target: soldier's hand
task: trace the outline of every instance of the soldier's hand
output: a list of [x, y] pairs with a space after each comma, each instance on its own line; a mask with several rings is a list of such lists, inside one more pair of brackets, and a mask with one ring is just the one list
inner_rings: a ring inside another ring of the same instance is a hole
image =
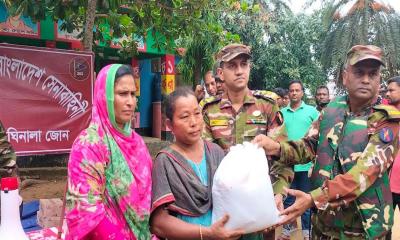
[[310, 194], [297, 190], [289, 189], [285, 189], [286, 192], [290, 195], [294, 196], [296, 199], [295, 203], [291, 206], [282, 211], [281, 211], [280, 215], [284, 217], [279, 224], [282, 225], [287, 224], [293, 221], [298, 217], [302, 215], [305, 211], [313, 206], [313, 200]]
[[267, 135], [259, 134], [261, 135], [257, 135], [253, 140], [252, 143], [257, 145], [263, 148], [267, 155], [274, 156], [279, 156], [280, 154], [280, 144], [269, 137], [265, 136]]

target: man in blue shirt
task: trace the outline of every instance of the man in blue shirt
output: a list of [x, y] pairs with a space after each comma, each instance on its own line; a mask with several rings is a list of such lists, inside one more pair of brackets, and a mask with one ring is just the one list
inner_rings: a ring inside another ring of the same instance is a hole
[[[288, 140], [299, 140], [306, 134], [312, 123], [319, 117], [319, 113], [315, 107], [305, 104], [302, 100], [304, 93], [304, 88], [302, 82], [299, 80], [292, 80], [289, 84], [289, 94], [290, 104], [281, 110], [283, 115], [288, 135]], [[300, 165], [294, 165], [295, 176], [291, 186], [291, 188], [307, 192], [310, 190], [310, 181], [308, 175], [308, 171], [310, 170], [312, 163]], [[305, 239], [309, 239], [310, 219], [310, 208], [301, 216], [303, 234]], [[295, 199], [291, 196], [289, 196], [285, 201], [285, 208], [293, 204]], [[290, 226], [284, 226], [284, 229], [282, 238], [285, 239], [285, 237], [290, 235]]]

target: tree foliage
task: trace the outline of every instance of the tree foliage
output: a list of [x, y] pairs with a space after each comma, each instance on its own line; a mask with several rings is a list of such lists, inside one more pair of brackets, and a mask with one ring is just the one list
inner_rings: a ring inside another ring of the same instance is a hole
[[254, 89], [272, 89], [276, 87], [282, 87], [287, 88], [290, 80], [297, 79], [301, 80], [307, 87], [313, 90], [319, 85], [326, 83], [327, 79], [316, 56], [319, 49], [318, 43], [323, 35], [320, 18], [318, 14], [310, 16], [304, 15], [297, 16], [292, 13], [285, 1], [268, 1], [260, 0], [255, 2], [260, 5], [260, 13], [258, 17], [254, 15], [236, 14], [226, 18], [223, 25], [228, 30], [233, 33], [237, 33], [240, 37], [242, 42], [252, 47], [252, 68], [250, 80], [250, 87]]
[[[94, 15], [94, 40], [99, 40], [109, 42], [115, 37], [127, 37], [128, 41], [122, 46], [125, 51], [131, 52], [135, 52], [137, 48], [135, 41], [130, 41], [132, 34], [139, 36], [145, 36], [150, 30], [155, 40], [155, 46], [161, 49], [167, 49], [171, 50], [174, 46], [174, 40], [180, 37], [191, 35], [195, 32], [200, 32], [209, 28], [209, 23], [204, 20], [203, 16], [204, 10], [214, 10], [218, 11], [224, 5], [233, 1], [198, 0], [194, 1], [180, 0], [70, 0], [3, 0], [6, 4], [12, 14], [22, 14], [30, 17], [35, 21], [44, 19], [48, 13], [56, 20], [61, 19], [65, 21], [62, 27], [69, 31], [76, 29], [83, 29], [83, 34], [93, 34], [93, 32], [83, 28], [88, 20], [88, 3], [96, 1], [96, 11]], [[104, 31], [109, 31], [111, 28], [111, 34], [110, 38], [104, 39], [108, 32], [104, 35]], [[110, 24], [109, 28], [100, 27], [105, 23]]]
[[321, 53], [321, 62], [325, 71], [329, 74], [334, 75], [338, 80], [340, 69], [345, 60], [347, 51], [353, 46], [359, 44], [371, 44], [379, 46], [384, 49], [387, 69], [386, 75], [394, 76], [400, 74], [400, 17], [389, 4], [382, 1], [372, 0], [359, 0], [355, 1], [342, 0], [338, 1], [325, 1], [324, 18], [324, 23], [326, 34]]
[[202, 17], [203, 20], [208, 23], [208, 28], [201, 31], [194, 32], [192, 36], [188, 36], [184, 39], [180, 39], [179, 44], [187, 50], [178, 66], [178, 68], [181, 74], [183, 82], [189, 85], [193, 85], [200, 84], [200, 82], [205, 73], [213, 69], [214, 61], [214, 56], [219, 49], [225, 45], [232, 42], [239, 42], [240, 40], [239, 36], [223, 29], [220, 19], [233, 14], [246, 13], [251, 12], [256, 14], [258, 5], [250, 6], [246, 3], [232, 2], [228, 2], [218, 11], [214, 10], [204, 10]]

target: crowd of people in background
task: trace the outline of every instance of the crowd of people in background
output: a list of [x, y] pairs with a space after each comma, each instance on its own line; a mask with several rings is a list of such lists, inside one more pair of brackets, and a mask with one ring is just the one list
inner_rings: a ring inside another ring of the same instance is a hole
[[[164, 100], [167, 123], [175, 138], [173, 144], [159, 152], [153, 162], [143, 140], [130, 126], [136, 104], [134, 77], [130, 66], [115, 64], [104, 67], [97, 76], [91, 122], [87, 129], [83, 130], [73, 144], [68, 165], [68, 188], [66, 198], [67, 239], [248, 239], [290, 239], [290, 234], [296, 227], [296, 218], [301, 216], [303, 239], [389, 239], [394, 216], [394, 208], [400, 207], [400, 162], [398, 153], [399, 143], [400, 99], [400, 77], [389, 78], [385, 96], [380, 96], [381, 70], [385, 65], [382, 49], [367, 44], [354, 46], [348, 52], [342, 75], [345, 95], [332, 98], [327, 86], [319, 86], [314, 93], [315, 107], [304, 101], [305, 88], [301, 80], [291, 80], [287, 89], [277, 88], [272, 91], [248, 89], [252, 55], [250, 47], [240, 44], [228, 44], [217, 53], [215, 66], [203, 76], [204, 85], [197, 85], [194, 90], [179, 87]], [[219, 164], [232, 145], [249, 141], [262, 147], [269, 158], [270, 172], [277, 206], [284, 218], [279, 224], [284, 226], [281, 236], [275, 236], [274, 227], [261, 231], [244, 235], [240, 229], [228, 230], [223, 226], [230, 219], [227, 215], [215, 223], [211, 222], [213, 176]], [[16, 156], [0, 123], [0, 175], [16, 175]], [[388, 100], [388, 104], [382, 104], [382, 97]]]

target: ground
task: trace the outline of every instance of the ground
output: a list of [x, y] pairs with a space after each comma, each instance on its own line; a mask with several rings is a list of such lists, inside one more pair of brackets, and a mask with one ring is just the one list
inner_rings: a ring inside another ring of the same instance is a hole
[[24, 201], [27, 202], [33, 200], [39, 199], [58, 198], [63, 198], [66, 186], [66, 178], [63, 179], [55, 180], [48, 181], [50, 180], [44, 180], [36, 181], [26, 188], [21, 190], [21, 197], [22, 195]]
[[[65, 190], [66, 182], [66, 178], [61, 178], [57, 180], [42, 180], [38, 181], [38, 180], [30, 182], [26, 188], [21, 190], [21, 194], [25, 202], [37, 199], [50, 198], [62, 198]], [[393, 235], [392, 240], [400, 240], [400, 214], [398, 208], [395, 215], [395, 226], [391, 229], [393, 229]]]

